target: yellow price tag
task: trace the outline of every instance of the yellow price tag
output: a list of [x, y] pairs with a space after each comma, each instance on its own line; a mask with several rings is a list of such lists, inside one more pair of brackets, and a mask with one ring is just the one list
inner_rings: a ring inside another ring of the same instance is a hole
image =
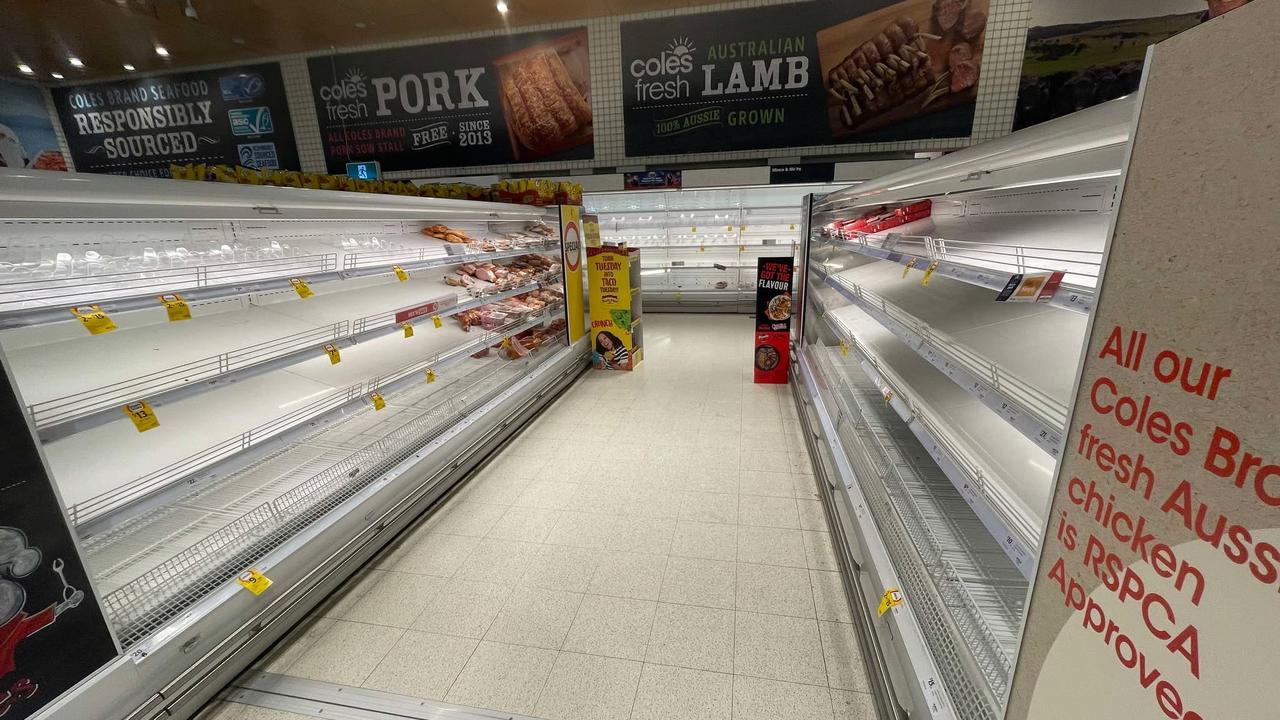
[[741, 252], [745, 252], [747, 250], [746, 249], [745, 245], [739, 245], [738, 249], [740, 253]]
[[900, 605], [905, 602], [902, 592], [897, 588], [890, 588], [884, 593], [879, 604], [878, 611], [878, 615], [882, 616], [891, 609]]
[[324, 344], [324, 350], [333, 366], [341, 362], [340, 352], [336, 344]]
[[789, 230], [791, 231], [795, 231], [796, 230], [796, 226], [794, 224], [790, 224], [789, 226]]
[[92, 335], [97, 335], [113, 331], [118, 328], [98, 305], [90, 305], [88, 311], [82, 312], [78, 306], [70, 308], [71, 313], [77, 318]]
[[401, 283], [409, 279], [409, 274], [400, 266], [397, 265], [392, 268], [396, 276]]
[[251, 568], [237, 577], [237, 582], [256, 596], [260, 595], [272, 585], [272, 581], [256, 569]]
[[289, 281], [301, 299], [305, 299], [314, 295], [314, 293], [303, 279], [299, 278], [291, 278]]
[[501, 343], [501, 347], [505, 349], [512, 349], [512, 342], [510, 337], [505, 337]]
[[386, 402], [382, 395], [377, 392], [372, 392], [369, 397], [376, 411], [380, 411], [386, 407]]
[[905, 280], [910, 270], [916, 265], [917, 259], [912, 257], [906, 265], [903, 272], [902, 276]]
[[891, 391], [884, 393], [884, 402], [886, 407], [890, 406], [891, 403], [894, 397], [894, 393]]
[[934, 260], [927, 268], [923, 276], [921, 283], [921, 287], [927, 287], [931, 277], [938, 267], [939, 261]]
[[699, 252], [705, 252], [705, 246], [699, 246]]
[[694, 226], [692, 227], [691, 228], [691, 232], [696, 234], [697, 232], [697, 228], [698, 227]]
[[681, 300], [683, 295], [682, 296], [682, 292], [676, 292], [674, 297], [678, 300]]
[[441, 317], [437, 315], [432, 316], [432, 321], [435, 328], [442, 328], [443, 323]]
[[134, 424], [138, 432], [145, 432], [159, 426], [158, 419], [149, 403], [144, 400], [140, 400], [135, 402], [124, 405], [122, 409]]
[[847, 341], [841, 341], [840, 345], [842, 356], [849, 356], [849, 345]]
[[165, 307], [170, 322], [174, 322], [190, 320], [192, 316], [189, 306], [181, 296], [176, 293], [157, 296]]
[[741, 232], [746, 231], [747, 227], [745, 224], [740, 224], [738, 227], [739, 232]]
[[414, 336], [414, 328], [412, 324], [407, 322], [403, 324], [403, 332], [405, 338], [410, 338]]
[[726, 231], [731, 232], [733, 231], [733, 226], [731, 225], [727, 225], [726, 227]]
[[436, 382], [436, 372], [432, 369], [426, 369], [426, 380], [428, 384]]

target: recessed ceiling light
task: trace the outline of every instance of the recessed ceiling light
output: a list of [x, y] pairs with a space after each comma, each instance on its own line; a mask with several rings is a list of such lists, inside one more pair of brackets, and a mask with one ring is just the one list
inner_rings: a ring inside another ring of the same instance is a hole
[[236, 37], [232, 39], [233, 44], [242, 45], [246, 45], [246, 40], [243, 38]]
[[506, 14], [509, 10], [509, 6], [505, 0], [497, 0], [496, 7], [499, 13]]
[[164, 46], [160, 45], [155, 45], [155, 52], [158, 56], [163, 57], [169, 57], [169, 51]]
[[24, 63], [18, 63], [17, 68], [21, 73], [25, 74], [30, 75], [34, 73], [33, 69], [28, 65]]
[[64, 79], [64, 75], [60, 73], [56, 72], [52, 72], [51, 75], [54, 79], [60, 80]]
[[366, 23], [362, 21], [354, 22], [354, 26], [358, 29], [364, 29], [368, 27]]
[[84, 62], [80, 58], [73, 56], [68, 57], [68, 61], [70, 65], [76, 68], [84, 68]]
[[123, 64], [123, 69], [129, 72], [133, 72], [136, 69], [134, 65], [127, 63]]

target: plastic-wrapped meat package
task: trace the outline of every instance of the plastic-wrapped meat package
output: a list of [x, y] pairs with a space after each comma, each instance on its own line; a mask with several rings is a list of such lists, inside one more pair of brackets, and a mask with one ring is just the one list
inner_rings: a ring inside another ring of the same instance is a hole
[[509, 321], [510, 317], [507, 313], [497, 310], [487, 310], [480, 314], [479, 321], [480, 325], [486, 330], [494, 330], [505, 325]]

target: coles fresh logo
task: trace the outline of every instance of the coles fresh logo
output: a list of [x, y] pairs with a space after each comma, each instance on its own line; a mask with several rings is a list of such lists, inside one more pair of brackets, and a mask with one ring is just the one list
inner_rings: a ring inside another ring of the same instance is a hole
[[693, 52], [696, 48], [688, 37], [677, 37], [670, 42], [667, 48], [656, 56], [645, 59], [635, 59], [628, 68], [635, 83], [635, 100], [640, 101], [662, 100], [690, 96], [690, 83], [682, 76], [693, 71]]
[[333, 84], [320, 86], [319, 95], [324, 104], [326, 116], [330, 120], [346, 120], [370, 116], [368, 108], [364, 101], [368, 96], [367, 77], [359, 68], [349, 68], [341, 80]]

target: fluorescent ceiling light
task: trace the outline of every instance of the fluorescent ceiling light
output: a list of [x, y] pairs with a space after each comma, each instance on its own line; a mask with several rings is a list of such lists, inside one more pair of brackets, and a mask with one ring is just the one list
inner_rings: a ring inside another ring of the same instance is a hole
[[68, 61], [70, 65], [76, 68], [84, 68], [84, 62], [80, 58], [73, 56], [68, 57]]
[[24, 63], [18, 63], [17, 68], [21, 73], [25, 74], [30, 75], [34, 73], [33, 69], [28, 65]]
[[60, 80], [64, 79], [64, 75], [60, 73], [56, 72], [52, 72], [51, 75], [54, 79]]
[[129, 72], [133, 72], [136, 69], [134, 65], [127, 63], [123, 64], [123, 69]]
[[169, 57], [169, 51], [164, 46], [160, 45], [155, 45], [155, 52], [157, 56], [164, 57]]
[[499, 13], [506, 14], [509, 10], [509, 6], [505, 0], [497, 0], [496, 7]]

